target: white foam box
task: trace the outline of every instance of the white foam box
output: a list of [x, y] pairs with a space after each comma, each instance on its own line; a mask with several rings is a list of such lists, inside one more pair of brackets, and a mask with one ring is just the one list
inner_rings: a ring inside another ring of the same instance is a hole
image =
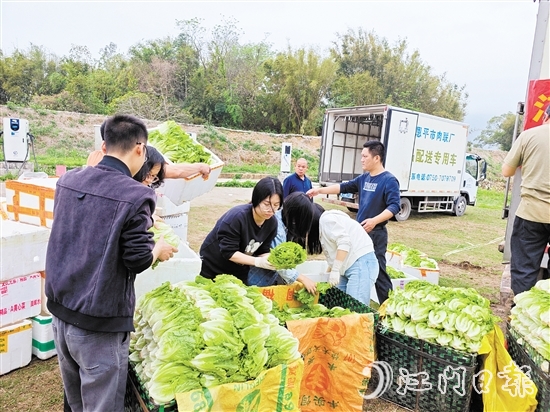
[[190, 208], [190, 202], [185, 202], [180, 205], [176, 205], [166, 196], [160, 194], [157, 198], [156, 213], [163, 219], [165, 223], [169, 225], [180, 238], [182, 242], [187, 243], [188, 225], [188, 215]]
[[178, 252], [171, 259], [159, 263], [154, 269], [150, 268], [141, 273], [136, 276], [135, 285], [136, 299], [144, 294], [156, 288], [166, 281], [173, 283], [177, 283], [181, 281], [192, 280], [200, 273], [201, 261], [198, 254], [193, 251], [187, 244], [182, 242], [178, 247]]
[[433, 268], [419, 268], [403, 265], [400, 270], [409, 275], [421, 280], [424, 280], [437, 285], [439, 281], [439, 276], [440, 272], [439, 267]]
[[43, 360], [48, 359], [56, 355], [56, 352], [52, 324], [52, 315], [45, 315], [41, 314], [30, 319], [32, 324], [32, 354]]
[[6, 280], [36, 272], [45, 270], [45, 263], [47, 247], [50, 235], [50, 229], [10, 220], [0, 220], [0, 227], [1, 236], [0, 243], [0, 281]]
[[28, 365], [32, 357], [32, 325], [30, 320], [26, 320], [0, 328], [0, 375], [5, 374], [15, 369]]
[[6, 205], [9, 219], [29, 224], [51, 228], [53, 220], [53, 211], [55, 188], [58, 178], [33, 178], [29, 179], [7, 181], [5, 185], [6, 199]]
[[27, 318], [38, 316], [41, 312], [41, 277], [40, 272], [28, 275], [19, 277], [0, 282], [0, 327], [15, 323]]
[[45, 294], [45, 282], [46, 278], [45, 271], [40, 271], [42, 272], [39, 272], [41, 276], [41, 314], [44, 315], [51, 315], [47, 307], [47, 298]]
[[179, 214], [170, 215], [166, 216], [162, 216], [162, 218], [166, 224], [168, 224], [179, 237], [183, 243], [187, 243], [188, 223], [188, 213], [181, 213]]
[[[164, 185], [159, 188], [158, 191], [168, 197], [174, 204], [179, 205], [184, 202], [189, 201], [197, 197], [210, 191], [214, 188], [223, 168], [224, 164], [214, 153], [205, 148], [205, 150], [211, 154], [211, 161], [210, 163], [211, 171], [205, 180], [200, 173], [195, 174], [185, 178], [171, 179], [164, 179]], [[173, 163], [168, 160], [167, 158], [167, 163]]]
[[389, 250], [387, 250], [385, 255], [386, 259], [386, 263], [388, 267], [389, 266], [401, 271], [403, 258], [402, 257], [399, 253]]

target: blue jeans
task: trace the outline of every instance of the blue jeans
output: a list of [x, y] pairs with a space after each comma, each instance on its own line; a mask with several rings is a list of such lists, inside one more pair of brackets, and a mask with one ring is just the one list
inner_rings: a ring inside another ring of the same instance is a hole
[[379, 271], [379, 264], [374, 251], [360, 257], [348, 268], [340, 278], [340, 281], [337, 287], [364, 304], [370, 307], [370, 294], [372, 286], [375, 284]]
[[126, 386], [129, 350], [129, 332], [119, 332], [109, 333], [88, 331], [67, 323], [53, 316], [52, 323], [54, 338], [66, 399], [71, 408], [72, 412], [91, 411], [114, 412], [124, 411], [124, 399]]

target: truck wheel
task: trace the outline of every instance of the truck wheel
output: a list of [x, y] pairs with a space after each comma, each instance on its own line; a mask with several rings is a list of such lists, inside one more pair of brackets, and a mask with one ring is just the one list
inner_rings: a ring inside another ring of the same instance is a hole
[[410, 215], [411, 211], [411, 203], [409, 199], [407, 198], [402, 198], [404, 197], [400, 198], [400, 211], [395, 215], [395, 219], [398, 221], [404, 221], [408, 219]]
[[456, 216], [460, 216], [464, 215], [467, 206], [467, 202], [465, 197], [461, 195], [455, 200], [455, 201], [452, 214]]

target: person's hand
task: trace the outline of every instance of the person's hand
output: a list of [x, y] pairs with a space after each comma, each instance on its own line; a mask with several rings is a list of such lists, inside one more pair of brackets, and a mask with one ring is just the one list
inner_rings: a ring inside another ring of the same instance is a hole
[[307, 195], [312, 198], [313, 197], [318, 195], [319, 193], [319, 188], [312, 188], [307, 191], [306, 194]]
[[164, 240], [164, 236], [162, 234], [159, 239], [156, 243], [154, 249], [158, 252], [157, 255], [157, 259], [160, 261], [165, 261], [173, 257], [175, 252], [179, 252], [177, 248], [173, 247]]
[[315, 294], [317, 290], [316, 287], [317, 283], [307, 277], [307, 275], [300, 275], [297, 280], [302, 283], [308, 292], [312, 294]]
[[340, 279], [340, 272], [335, 270], [332, 270], [329, 275], [328, 283], [332, 286], [336, 286], [339, 283]]
[[275, 271], [276, 269], [272, 264], [268, 262], [268, 259], [269, 255], [267, 255], [263, 256], [255, 257], [254, 262], [254, 266], [265, 269]]
[[361, 222], [361, 225], [367, 233], [371, 232], [374, 228], [376, 225], [376, 224], [373, 219], [369, 218], [370, 219], [366, 219]]
[[202, 176], [204, 180], [207, 180], [211, 172], [211, 168], [208, 164], [204, 163], [200, 163], [199, 166], [199, 172]]

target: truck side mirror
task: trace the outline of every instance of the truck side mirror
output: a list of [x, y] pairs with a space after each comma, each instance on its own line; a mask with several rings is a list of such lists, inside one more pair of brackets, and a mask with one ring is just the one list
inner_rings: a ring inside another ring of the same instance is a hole
[[486, 178], [487, 163], [484, 159], [480, 158], [478, 161], [478, 167], [481, 169], [479, 173], [478, 182], [485, 180]]

